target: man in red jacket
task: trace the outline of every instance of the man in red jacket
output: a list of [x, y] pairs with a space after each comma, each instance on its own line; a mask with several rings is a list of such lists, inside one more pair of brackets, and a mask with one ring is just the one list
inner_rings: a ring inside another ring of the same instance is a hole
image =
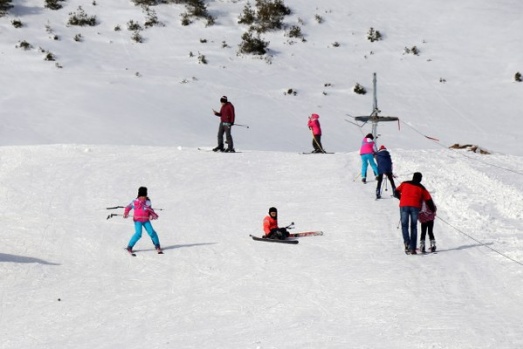
[[[398, 186], [394, 192], [394, 196], [400, 200], [400, 213], [403, 237], [405, 248], [405, 253], [410, 254], [416, 254], [417, 236], [417, 226], [418, 216], [424, 201], [433, 212], [437, 211], [430, 194], [421, 183], [422, 175], [420, 172], [415, 172], [413, 176], [412, 180], [403, 182]], [[410, 237], [409, 234], [409, 218], [410, 220]]]
[[[222, 105], [219, 112], [213, 109], [214, 114], [220, 117], [220, 123], [218, 133], [218, 146], [212, 150], [214, 151], [227, 152], [235, 152], [233, 144], [233, 140], [231, 134], [231, 129], [234, 124], [235, 120], [235, 112], [234, 107], [232, 103], [228, 101], [227, 96], [222, 96], [220, 100]], [[226, 135], [227, 149], [224, 149], [224, 143], [223, 136], [224, 132]]]

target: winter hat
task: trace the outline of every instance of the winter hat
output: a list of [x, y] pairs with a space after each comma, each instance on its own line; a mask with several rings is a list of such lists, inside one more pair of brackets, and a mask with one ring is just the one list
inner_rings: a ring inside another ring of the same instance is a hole
[[416, 183], [420, 183], [422, 180], [422, 174], [419, 172], [415, 172], [413, 175], [412, 181]]
[[273, 207], [272, 207], [270, 208], [269, 209], [269, 214], [272, 214], [270, 213], [275, 212], [277, 215], [277, 208]]
[[140, 197], [143, 196], [147, 197], [148, 193], [147, 192], [147, 188], [145, 187], [140, 187], [138, 190], [138, 195], [136, 196]]
[[220, 98], [220, 102], [223, 103], [227, 103], [228, 101], [227, 96], [223, 96]]
[[383, 145], [381, 145], [379, 149], [380, 150], [386, 150], [386, 147]]
[[314, 112], [311, 116], [311, 119], [319, 119], [319, 115], [315, 113]]
[[366, 138], [374, 139], [374, 136], [370, 133], [366, 135]]

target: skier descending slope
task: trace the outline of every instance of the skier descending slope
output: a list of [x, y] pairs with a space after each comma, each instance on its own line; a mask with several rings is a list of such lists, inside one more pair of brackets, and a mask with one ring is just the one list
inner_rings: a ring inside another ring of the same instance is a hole
[[133, 219], [135, 227], [135, 232], [128, 244], [127, 251], [134, 256], [133, 247], [141, 237], [143, 228], [145, 228], [153, 243], [158, 254], [163, 254], [157, 233], [153, 229], [150, 219], [157, 219], [158, 217], [151, 205], [151, 202], [147, 195], [147, 187], [139, 187], [137, 198], [132, 201], [129, 205], [125, 207], [123, 218], [128, 218], [130, 210], [134, 210]]

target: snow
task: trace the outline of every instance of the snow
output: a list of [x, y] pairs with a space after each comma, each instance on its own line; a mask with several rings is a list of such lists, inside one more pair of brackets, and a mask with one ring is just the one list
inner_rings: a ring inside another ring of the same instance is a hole
[[[520, 145], [522, 84], [514, 82], [514, 73], [523, 70], [521, 3], [515, 0], [444, 3], [434, 1], [394, 3], [387, 1], [284, 2], [294, 11], [285, 21], [287, 25], [301, 25], [307, 41], [290, 43], [281, 31], [261, 35], [269, 44], [271, 57], [264, 59], [236, 55], [241, 33], [247, 29], [236, 23], [246, 1], [211, 1], [206, 4], [218, 23], [210, 28], [198, 21], [185, 28], [179, 23], [183, 5], [168, 4], [153, 7], [164, 26], [143, 30], [144, 44], [132, 43], [126, 24], [129, 20], [144, 21], [143, 11], [126, 0], [90, 3], [68, 0], [60, 11], [45, 9], [41, 0], [17, 1], [6, 17], [0, 18], [0, 119], [0, 195], [3, 205], [0, 257], [0, 348], [437, 348], [523, 348], [520, 317], [523, 310], [523, 149]], [[401, 123], [379, 124], [379, 142], [391, 151], [398, 184], [419, 170], [439, 209], [435, 226], [438, 254], [407, 256], [403, 253], [397, 200], [390, 197], [390, 185], [382, 200], [374, 200], [375, 180], [363, 185], [359, 178], [359, 144], [371, 125], [360, 128], [345, 121], [372, 112], [372, 73], [378, 76], [378, 104], [382, 115], [399, 116]], [[136, 246], [137, 257], [130, 257], [124, 250], [133, 232], [132, 221], [107, 215], [123, 211], [105, 208], [129, 203], [144, 184], [161, 218], [152, 222], [166, 253], [157, 255], [146, 233]], [[295, 221], [296, 231], [323, 230], [324, 236], [302, 237], [298, 245], [268, 244], [251, 240], [248, 235], [261, 235], [262, 220], [270, 206], [278, 207], [281, 226]], [[211, 114], [225, 94], [236, 106], [238, 127], [232, 129], [237, 155], [198, 150], [215, 147], [218, 119]], [[324, 135], [322, 142], [331, 155], [303, 155], [313, 147], [306, 124], [309, 114], [318, 112]], [[93, 28], [67, 27], [67, 19], [80, 5], [100, 22]], [[478, 145], [492, 153], [487, 155], [448, 148], [454, 143]], [[382, 32], [384, 40], [372, 43], [365, 38], [370, 26]], [[62, 68], [44, 60], [39, 48], [53, 52]], [[405, 47], [419, 46], [420, 56], [402, 54]], [[369, 90], [365, 96], [351, 92], [357, 82]], [[24, 39], [34, 47], [26, 51], [16, 47]], [[25, 26], [15, 30], [10, 21], [20, 19]], [[198, 64], [198, 53], [205, 55], [209, 64]], [[53, 40], [44, 26], [48, 25], [60, 40]], [[84, 42], [72, 40], [80, 32]], [[284, 93], [292, 87], [297, 96]]]

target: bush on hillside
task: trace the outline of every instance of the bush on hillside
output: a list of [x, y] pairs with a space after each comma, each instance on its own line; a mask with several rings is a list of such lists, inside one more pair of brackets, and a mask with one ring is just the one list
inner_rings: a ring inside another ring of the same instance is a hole
[[62, 8], [62, 5], [59, 3], [65, 1], [63, 0], [45, 0], [45, 4], [44, 7], [53, 10], [58, 10]]
[[523, 75], [519, 72], [517, 72], [514, 77], [515, 81], [517, 82], [521, 82], [523, 81], [522, 76]]
[[371, 27], [367, 35], [367, 39], [372, 42], [381, 40], [382, 38], [382, 36], [380, 32], [372, 27]]
[[269, 42], [264, 41], [261, 39], [259, 34], [255, 38], [251, 32], [247, 32], [242, 35], [242, 41], [239, 46], [240, 53], [248, 54], [263, 55], [267, 52], [267, 49]]
[[96, 16], [91, 16], [87, 15], [81, 6], [79, 6], [77, 12], [73, 12], [69, 14], [70, 16], [68, 23], [68, 25], [81, 26], [95, 26], [96, 24]]
[[23, 26], [22, 22], [18, 19], [14, 20], [11, 21], [11, 22], [14, 27], [17, 28], [21, 28]]
[[404, 54], [408, 54], [419, 55], [420, 51], [419, 50], [416, 46], [414, 46], [411, 48], [405, 47], [404, 52]]
[[13, 5], [11, 5], [12, 0], [0, 0], [0, 17], [1, 17], [7, 14], [7, 11], [13, 7]]
[[32, 48], [32, 45], [31, 44], [24, 40], [20, 42], [19, 43], [16, 47], [19, 48], [26, 50], [28, 50]]
[[203, 0], [170, 0], [177, 3], [185, 4], [187, 11], [181, 15], [182, 19], [182, 25], [186, 26], [192, 23], [191, 18], [202, 18], [207, 20], [206, 26], [211, 26], [215, 24], [215, 18], [208, 13], [207, 8]]
[[358, 83], [357, 82], [353, 89], [353, 91], [357, 94], [365, 95], [367, 92], [365, 88], [361, 85]]
[[262, 33], [271, 30], [283, 29], [283, 20], [285, 16], [291, 14], [291, 10], [284, 4], [282, 0], [256, 0], [255, 9], [254, 11], [249, 2], [244, 8], [244, 10], [239, 19], [239, 23], [250, 25], [252, 30]]

